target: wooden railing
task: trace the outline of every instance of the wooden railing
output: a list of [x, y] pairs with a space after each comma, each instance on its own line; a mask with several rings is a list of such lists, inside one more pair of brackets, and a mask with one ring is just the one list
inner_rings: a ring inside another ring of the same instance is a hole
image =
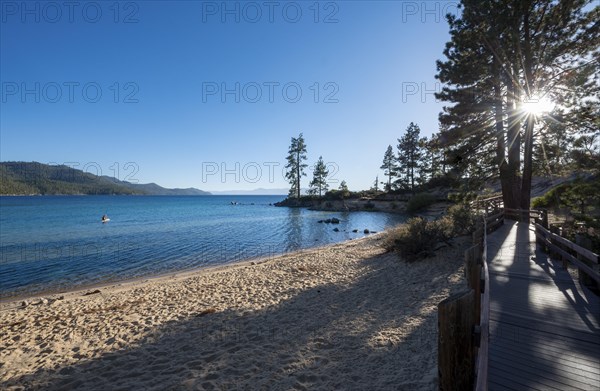
[[599, 255], [568, 240], [557, 234], [550, 231], [547, 226], [537, 223], [535, 225], [536, 237], [540, 245], [544, 247], [545, 251], [560, 259], [563, 263], [563, 267], [567, 268], [569, 262], [575, 266], [589, 278], [590, 278], [600, 285]]
[[567, 269], [569, 262], [577, 267], [584, 276], [584, 279], [592, 279], [600, 286], [599, 256], [590, 250], [572, 242], [558, 234], [558, 232], [552, 232], [558, 227], [549, 227], [548, 220], [548, 214], [546, 210], [528, 210], [504, 208], [504, 217], [522, 221], [524, 220], [528, 221], [532, 220], [535, 228], [536, 242], [543, 248], [545, 252], [563, 261], [563, 267]]
[[450, 297], [438, 304], [438, 366], [440, 390], [471, 389], [479, 391], [487, 390], [488, 351], [489, 333], [489, 274], [487, 264], [487, 234], [499, 228], [506, 218], [529, 222], [533, 220], [537, 242], [547, 252], [562, 259], [564, 268], [570, 262], [600, 286], [599, 255], [562, 237], [548, 227], [548, 213], [544, 210], [528, 210], [504, 208], [501, 196], [497, 196], [471, 202], [472, 209], [483, 216], [473, 235], [473, 246], [465, 252], [465, 273], [468, 284], [468, 289]]
[[440, 390], [473, 389], [480, 391], [487, 390], [488, 349], [489, 333], [489, 274], [486, 261], [487, 255], [487, 233], [499, 227], [503, 222], [503, 213], [499, 211], [497, 205], [486, 209], [473, 235], [473, 246], [465, 252], [465, 273], [468, 286], [467, 290], [452, 296], [441, 302], [438, 306], [438, 360], [439, 386]]

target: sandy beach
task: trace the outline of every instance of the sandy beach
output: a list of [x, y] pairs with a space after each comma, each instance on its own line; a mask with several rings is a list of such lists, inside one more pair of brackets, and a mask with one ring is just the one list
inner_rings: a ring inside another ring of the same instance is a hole
[[381, 246], [382, 233], [366, 238], [256, 261], [146, 280], [128, 282], [57, 295], [29, 299], [25, 307], [19, 302], [4, 303], [0, 309], [0, 389], [14, 390], [59, 389], [106, 390], [332, 390], [431, 390], [437, 388], [437, 304], [450, 294], [464, 287], [462, 254], [469, 241], [465, 238], [455, 240], [454, 247], [441, 249], [436, 257], [413, 263], [401, 262], [397, 254], [387, 253]]

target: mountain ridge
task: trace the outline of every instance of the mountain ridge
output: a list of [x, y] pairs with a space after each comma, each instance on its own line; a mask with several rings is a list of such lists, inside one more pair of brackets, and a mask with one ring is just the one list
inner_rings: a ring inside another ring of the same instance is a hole
[[98, 176], [64, 165], [49, 165], [37, 162], [0, 162], [0, 195], [190, 195], [194, 196], [211, 195], [211, 193], [196, 188], [176, 189], [165, 188], [155, 183], [143, 184], [132, 183], [107, 176]]

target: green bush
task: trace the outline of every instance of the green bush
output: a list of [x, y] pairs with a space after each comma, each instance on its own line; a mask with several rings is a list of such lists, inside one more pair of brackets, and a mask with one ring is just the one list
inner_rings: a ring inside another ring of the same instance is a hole
[[436, 200], [434, 196], [428, 193], [418, 193], [409, 199], [406, 208], [406, 212], [413, 213], [419, 211], [433, 204]]
[[570, 209], [572, 213], [578, 213], [582, 215], [592, 212], [600, 208], [600, 179], [596, 177], [585, 181], [580, 178], [572, 182], [561, 184], [550, 190], [540, 197], [537, 197], [532, 200], [532, 208], [553, 208], [566, 207]]
[[470, 207], [466, 204], [459, 204], [451, 206], [448, 210], [447, 217], [452, 221], [453, 231], [452, 235], [455, 236], [463, 235], [472, 233], [475, 229], [476, 219], [476, 215], [472, 211]]
[[556, 187], [550, 190], [543, 195], [542, 196], [533, 198], [531, 202], [532, 208], [551, 208], [560, 206], [560, 199], [561, 195], [565, 192], [566, 188], [564, 184]]
[[449, 193], [447, 197], [449, 201], [457, 203], [463, 203], [472, 201], [476, 199], [477, 197], [477, 193], [472, 191], [464, 192], [465, 191], [461, 192], [457, 192]]
[[406, 224], [397, 227], [389, 231], [384, 240], [384, 247], [389, 251], [396, 251], [400, 254], [402, 258], [408, 261], [413, 261], [428, 257], [434, 254], [434, 250], [440, 242], [449, 243], [450, 239], [457, 236], [471, 233], [475, 230], [476, 217], [466, 204], [458, 204], [451, 207], [446, 215], [433, 221], [428, 221], [420, 217], [412, 218], [408, 220]]

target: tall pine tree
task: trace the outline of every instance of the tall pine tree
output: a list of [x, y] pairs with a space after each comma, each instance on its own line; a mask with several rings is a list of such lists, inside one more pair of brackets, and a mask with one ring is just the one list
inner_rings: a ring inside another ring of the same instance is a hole
[[586, 13], [583, 8], [590, 4], [590, 0], [557, 1], [549, 0], [462, 0], [460, 6], [462, 10], [460, 17], [448, 15], [451, 39], [444, 52], [447, 60], [438, 62], [438, 79], [446, 84], [437, 97], [453, 105], [445, 107], [439, 119], [445, 130], [444, 138], [448, 143], [456, 160], [473, 175], [500, 177], [504, 202], [507, 207], [529, 209], [535, 135], [545, 122], [555, 120], [550, 116], [528, 111], [526, 102], [550, 98], [568, 111], [561, 121], [591, 125], [593, 115], [599, 111], [583, 97], [598, 97], [598, 71], [597, 62], [600, 57], [597, 49], [599, 33], [600, 6]]
[[292, 197], [300, 198], [301, 194], [301, 177], [306, 176], [305, 169], [308, 165], [303, 162], [307, 159], [306, 155], [307, 151], [305, 141], [301, 132], [298, 138], [292, 137], [290, 146], [288, 152], [286, 170], [287, 168], [286, 178], [291, 185], [289, 196]]
[[389, 145], [384, 155], [383, 162], [380, 168], [384, 170], [384, 175], [388, 177], [387, 182], [385, 186], [385, 190], [389, 192], [391, 189], [393, 178], [395, 177], [396, 173], [395, 174], [396, 159], [394, 155], [393, 149], [391, 145]]
[[326, 192], [328, 188], [327, 177], [329, 173], [323, 160], [321, 155], [315, 166], [313, 173], [313, 178], [311, 182], [310, 181], [311, 194], [318, 194], [320, 198], [324, 192]]
[[398, 140], [399, 144], [397, 145], [398, 153], [396, 171], [399, 175], [399, 178], [396, 182], [403, 188], [407, 188], [414, 192], [415, 188], [415, 181], [419, 174], [421, 156], [420, 135], [420, 130], [419, 126], [411, 122], [406, 130], [405, 134]]

